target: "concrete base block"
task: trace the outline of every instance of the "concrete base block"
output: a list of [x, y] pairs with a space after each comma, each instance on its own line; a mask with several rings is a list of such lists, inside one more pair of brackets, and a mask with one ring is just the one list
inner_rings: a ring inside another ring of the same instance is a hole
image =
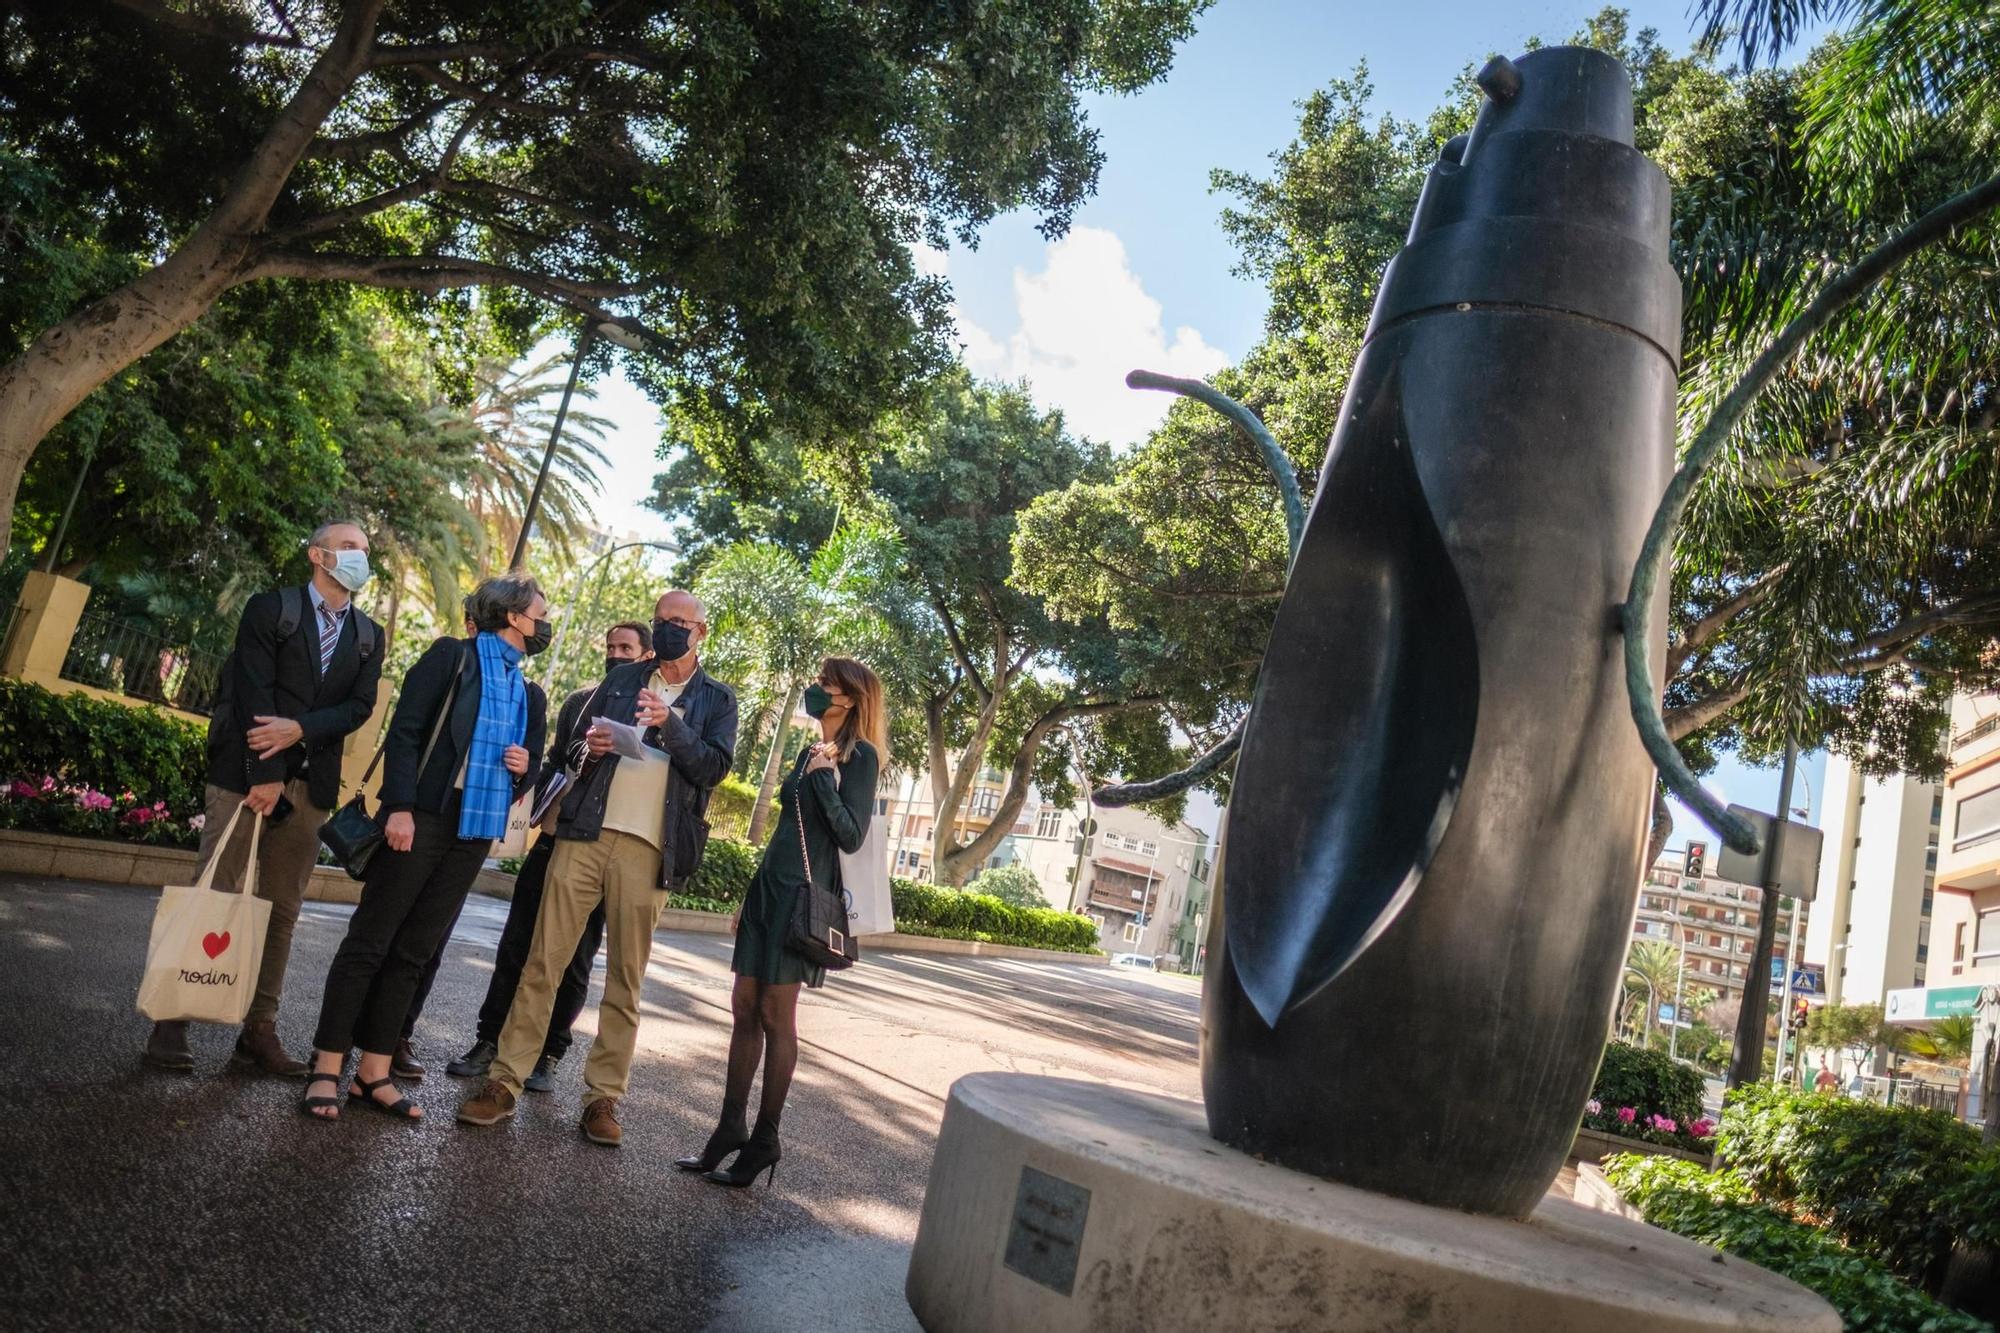
[[905, 1288], [911, 1307], [929, 1333], [1110, 1333], [1114, 1330], [1531, 1330], [1536, 1333], [1624, 1328], [1670, 1333], [1726, 1329], [1837, 1333], [1842, 1321], [1825, 1301], [1784, 1278], [1640, 1223], [1551, 1198], [1526, 1223], [1469, 1215], [1361, 1191], [1254, 1159], [1210, 1139], [1199, 1103], [1103, 1086], [1011, 1074], [974, 1074], [952, 1086]]

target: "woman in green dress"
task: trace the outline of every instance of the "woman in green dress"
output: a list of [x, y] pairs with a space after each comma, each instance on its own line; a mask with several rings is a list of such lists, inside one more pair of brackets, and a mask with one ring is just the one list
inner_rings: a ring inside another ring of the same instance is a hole
[[[779, 1122], [798, 1058], [796, 1007], [801, 985], [816, 988], [824, 983], [824, 970], [785, 947], [794, 907], [807, 881], [842, 892], [839, 853], [859, 850], [871, 819], [887, 728], [881, 682], [867, 666], [851, 658], [825, 658], [818, 677], [804, 692], [804, 709], [820, 723], [821, 740], [801, 752], [779, 792], [779, 819], [735, 922], [733, 1021], [724, 1100], [719, 1124], [701, 1154], [676, 1161], [680, 1169], [703, 1172], [706, 1181], [745, 1187], [780, 1161]], [[765, 1072], [755, 1130], [745, 1128], [750, 1086], [761, 1060]], [[726, 1169], [720, 1164], [734, 1152], [737, 1160]]]

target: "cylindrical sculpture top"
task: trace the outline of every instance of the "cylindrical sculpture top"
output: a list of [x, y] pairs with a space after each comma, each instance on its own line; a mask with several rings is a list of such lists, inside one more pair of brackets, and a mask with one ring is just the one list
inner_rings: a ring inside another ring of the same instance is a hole
[[1667, 250], [1666, 178], [1633, 147], [1630, 80], [1616, 60], [1594, 51], [1550, 47], [1481, 72], [1489, 97], [1471, 134], [1447, 146], [1428, 181], [1405, 247], [1387, 271], [1269, 643], [1232, 792], [1204, 1003], [1203, 1081], [1212, 1131], [1224, 1141], [1299, 1169], [1425, 1202], [1520, 1216], [1532, 1208], [1560, 1166], [1591, 1085], [1631, 924], [1654, 777], [1625, 705], [1615, 611], [1671, 464], [1681, 299]]

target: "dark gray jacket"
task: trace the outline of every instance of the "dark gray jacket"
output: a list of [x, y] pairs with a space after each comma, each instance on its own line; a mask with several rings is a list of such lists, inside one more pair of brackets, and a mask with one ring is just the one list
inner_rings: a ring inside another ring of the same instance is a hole
[[[698, 868], [709, 830], [705, 815], [711, 793], [730, 771], [738, 728], [738, 704], [734, 690], [697, 668], [663, 725], [646, 730], [643, 742], [665, 753], [672, 764], [665, 794], [660, 887], [671, 892], [680, 891]], [[560, 726], [552, 758], [559, 763], [563, 745], [582, 737], [596, 717], [635, 726], [638, 697], [658, 665], [651, 659], [621, 666], [609, 673], [588, 705], [572, 718], [568, 736]], [[600, 835], [611, 779], [621, 758], [613, 752], [596, 761], [585, 781], [563, 799], [557, 827], [558, 839], [593, 841]]]

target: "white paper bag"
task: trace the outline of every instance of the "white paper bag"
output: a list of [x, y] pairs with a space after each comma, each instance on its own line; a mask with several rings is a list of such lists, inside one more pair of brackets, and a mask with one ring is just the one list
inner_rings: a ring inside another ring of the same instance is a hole
[[215, 868], [245, 809], [239, 804], [194, 886], [164, 887], [153, 921], [145, 970], [136, 1002], [140, 1014], [155, 1021], [197, 1020], [229, 1024], [241, 1024], [252, 1004], [272, 903], [255, 895], [262, 816], [253, 814], [250, 852], [240, 893], [214, 890]]
[[503, 859], [525, 856], [529, 845], [531, 829], [530, 820], [536, 792], [532, 788], [509, 807], [505, 833], [494, 842], [488, 854], [490, 858]]
[[888, 858], [887, 820], [879, 815], [871, 818], [861, 847], [854, 853], [840, 853], [842, 885], [849, 897], [850, 933], [857, 937], [892, 932], [895, 928]]

